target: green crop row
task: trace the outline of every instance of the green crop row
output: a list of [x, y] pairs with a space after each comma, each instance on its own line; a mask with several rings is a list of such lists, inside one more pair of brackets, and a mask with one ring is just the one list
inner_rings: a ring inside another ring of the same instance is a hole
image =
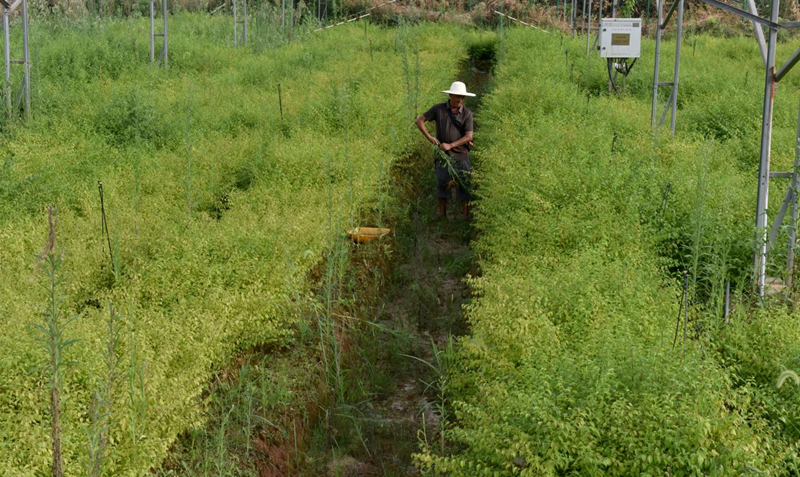
[[[369, 25], [366, 35], [361, 25], [338, 28], [259, 53], [229, 47], [230, 18], [181, 13], [171, 18], [169, 71], [148, 64], [147, 21], [130, 20], [34, 25], [33, 120], [24, 126], [10, 124], [0, 143], [0, 391], [0, 475], [37, 475], [48, 470], [51, 458], [48, 382], [40, 366], [48, 362], [47, 352], [28, 325], [38, 321], [46, 296], [36, 264], [47, 237], [46, 207], [55, 206], [58, 218], [56, 249], [63, 257], [61, 272], [64, 315], [79, 316], [65, 329], [66, 337], [80, 340], [66, 351], [65, 360], [75, 361], [64, 373], [62, 423], [66, 474], [85, 475], [93, 393], [106, 381], [109, 304], [123, 316], [115, 356], [120, 364], [107, 397], [111, 411], [106, 434], [110, 443], [103, 471], [109, 475], [139, 475], [159, 463], [176, 437], [201, 419], [203, 393], [213, 372], [226, 364], [236, 352], [250, 346], [290, 343], [302, 300], [311, 292], [310, 271], [317, 266], [332, 240], [343, 240], [343, 232], [386, 191], [392, 162], [410, 153], [412, 118], [452, 80], [466, 51], [462, 32], [454, 27], [426, 25], [388, 30]], [[98, 181], [102, 182], [109, 234], [103, 233]]]
[[[797, 444], [800, 437], [800, 393], [789, 386], [777, 390], [776, 381], [783, 369], [800, 367], [800, 328], [796, 314], [779, 305], [758, 309], [748, 297], [752, 254], [760, 92], [764, 77], [753, 42], [697, 37], [697, 59], [685, 54], [677, 137], [650, 129], [651, 41], [621, 96], [605, 94], [604, 63], [594, 55], [585, 59], [585, 43], [527, 29], [508, 29], [501, 41], [496, 87], [479, 112], [481, 149], [476, 159], [478, 251], [482, 276], [470, 280], [477, 297], [467, 311], [472, 334], [462, 339], [449, 367], [447, 392], [456, 417], [445, 434], [451, 443], [445, 451], [425, 445], [415, 459], [424, 472], [451, 475], [729, 475], [754, 472], [774, 474], [797, 472]], [[780, 86], [775, 125], [775, 169], [790, 168], [796, 121], [798, 80]], [[723, 317], [723, 289], [732, 281], [734, 310], [727, 325]], [[684, 270], [688, 270], [688, 311], [680, 311]], [[772, 209], [786, 189], [775, 185]], [[749, 87], [742, 86], [749, 70]]]

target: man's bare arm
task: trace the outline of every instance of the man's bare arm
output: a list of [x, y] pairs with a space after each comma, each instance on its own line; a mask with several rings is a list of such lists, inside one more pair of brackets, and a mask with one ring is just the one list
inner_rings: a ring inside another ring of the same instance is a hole
[[416, 119], [415, 123], [418, 128], [426, 139], [434, 145], [440, 145], [439, 141], [429, 133], [425, 125], [425, 117], [426, 116], [422, 115]]

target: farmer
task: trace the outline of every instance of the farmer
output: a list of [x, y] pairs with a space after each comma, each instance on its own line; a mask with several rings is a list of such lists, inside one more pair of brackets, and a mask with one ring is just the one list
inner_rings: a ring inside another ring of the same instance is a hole
[[[426, 139], [436, 146], [448, 156], [450, 161], [438, 154], [435, 160], [435, 172], [437, 183], [439, 217], [446, 217], [447, 201], [450, 195], [450, 188], [457, 187], [457, 196], [461, 204], [461, 209], [464, 219], [468, 218], [468, 202], [469, 196], [466, 187], [467, 177], [471, 169], [470, 165], [469, 156], [473, 135], [473, 113], [463, 104], [466, 96], [474, 97], [475, 94], [467, 92], [464, 82], [457, 81], [452, 83], [450, 89], [442, 92], [449, 95], [449, 101], [435, 105], [414, 121]], [[432, 136], [425, 127], [425, 122], [436, 121], [436, 137]]]

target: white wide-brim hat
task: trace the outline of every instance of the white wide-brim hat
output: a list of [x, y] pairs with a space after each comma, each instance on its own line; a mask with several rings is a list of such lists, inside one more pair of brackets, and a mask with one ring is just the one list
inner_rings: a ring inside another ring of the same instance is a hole
[[467, 92], [465, 84], [462, 82], [457, 81], [453, 82], [449, 90], [443, 91], [441, 93], [463, 96], [475, 97], [476, 95], [472, 93]]

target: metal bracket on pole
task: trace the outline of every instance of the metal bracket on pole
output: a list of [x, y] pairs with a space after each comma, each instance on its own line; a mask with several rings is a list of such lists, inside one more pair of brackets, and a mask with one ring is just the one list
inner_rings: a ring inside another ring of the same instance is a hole
[[[3, 18], [5, 73], [5, 83], [4, 92], [6, 96], [6, 104], [8, 117], [10, 118], [14, 116], [15, 106], [17, 113], [22, 107], [23, 116], [26, 120], [30, 119], [31, 112], [30, 73], [30, 57], [28, 35], [29, 30], [27, 4], [27, 0], [17, 0], [7, 7], [3, 7]], [[23, 52], [23, 60], [12, 60], [11, 55], [9, 15], [14, 10], [21, 5], [22, 15], [22, 30]], [[17, 93], [17, 100], [13, 101], [13, 95], [11, 81], [11, 64], [19, 64], [23, 65], [23, 75], [20, 88]]]
[[[656, 43], [651, 114], [651, 126], [660, 127], [663, 123], [668, 112], [671, 112], [671, 134], [675, 135], [677, 104], [677, 98], [679, 79], [680, 54], [682, 39], [682, 32], [684, 5], [684, 0], [674, 0], [666, 16], [663, 15], [664, 0], [658, 0], [657, 9], [657, 24]], [[661, 57], [661, 45], [663, 33], [672, 15], [677, 10], [677, 28], [674, 65], [672, 82], [660, 82], [659, 77]], [[656, 125], [656, 118], [658, 103], [658, 89], [664, 86], [670, 86], [671, 90], [660, 121]]]
[[149, 10], [150, 16], [150, 58], [151, 62], [155, 62], [155, 39], [160, 36], [163, 40], [162, 47], [158, 61], [163, 64], [164, 68], [167, 69], [168, 65], [168, 15], [167, 0], [162, 0], [163, 32], [159, 34], [155, 33], [155, 0], [150, 0]]
[[[247, 28], [248, 24], [247, 9], [247, 0], [242, 0], [242, 10], [243, 20], [238, 20], [237, 3], [238, 0], [231, 0], [234, 26], [233, 25], [234, 33], [234, 47], [247, 46]], [[240, 39], [239, 32], [239, 25], [242, 25], [242, 34]]]

